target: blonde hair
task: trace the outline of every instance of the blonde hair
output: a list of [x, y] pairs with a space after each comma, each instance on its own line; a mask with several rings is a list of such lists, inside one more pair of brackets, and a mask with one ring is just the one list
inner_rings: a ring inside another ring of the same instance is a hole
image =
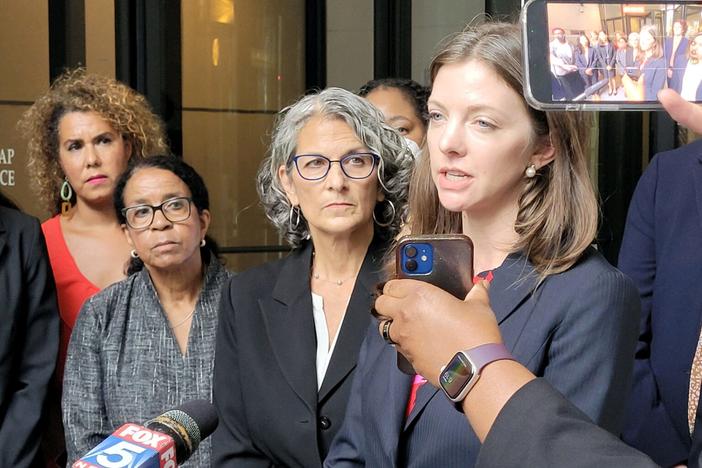
[[[597, 198], [588, 175], [585, 147], [587, 140], [587, 124], [582, 114], [573, 112], [544, 112], [533, 109], [523, 102], [531, 121], [533, 131], [532, 142], [538, 145], [552, 145], [555, 152], [555, 160], [538, 170], [536, 177], [525, 179], [524, 187], [518, 202], [518, 211], [515, 227], [518, 238], [511, 251], [524, 253], [535, 267], [541, 278], [567, 270], [576, 263], [584, 251], [592, 242], [596, 234], [598, 218]], [[523, 96], [523, 78], [520, 29], [516, 25], [505, 23], [486, 23], [467, 29], [449, 38], [432, 59], [429, 70], [432, 83], [443, 65], [475, 60], [490, 67], [519, 96]], [[462, 229], [462, 214], [448, 211], [440, 204], [436, 188], [432, 181], [428, 155], [424, 153], [418, 162], [410, 187], [410, 227], [412, 234], [460, 233]]]
[[18, 124], [19, 130], [28, 141], [28, 170], [34, 186], [46, 209], [53, 215], [60, 211], [59, 189], [65, 178], [59, 163], [59, 144], [58, 127], [61, 119], [67, 112], [96, 112], [130, 143], [132, 150], [131, 157], [144, 157], [153, 155], [170, 153], [161, 119], [153, 113], [145, 97], [123, 84], [111, 78], [87, 73], [85, 69], [79, 68], [65, 73], [56, 79], [48, 91], [38, 99], [23, 115]]

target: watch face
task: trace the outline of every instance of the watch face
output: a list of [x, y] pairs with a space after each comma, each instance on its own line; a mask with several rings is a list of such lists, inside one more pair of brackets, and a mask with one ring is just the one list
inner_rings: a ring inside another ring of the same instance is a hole
[[450, 398], [457, 398], [463, 389], [471, 380], [475, 373], [472, 365], [462, 353], [458, 353], [454, 357], [446, 366], [440, 376], [440, 384]]

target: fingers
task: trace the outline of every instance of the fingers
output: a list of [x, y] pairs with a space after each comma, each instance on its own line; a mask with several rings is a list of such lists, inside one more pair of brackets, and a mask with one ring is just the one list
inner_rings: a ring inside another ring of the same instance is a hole
[[670, 89], [663, 89], [658, 94], [658, 99], [672, 118], [682, 125], [698, 133], [702, 133], [702, 108], [685, 100], [677, 93]]

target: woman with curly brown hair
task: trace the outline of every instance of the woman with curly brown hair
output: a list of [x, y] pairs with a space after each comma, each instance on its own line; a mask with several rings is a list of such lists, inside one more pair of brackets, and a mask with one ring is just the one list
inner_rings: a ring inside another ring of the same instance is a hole
[[[19, 128], [28, 140], [28, 165], [31, 179], [39, 196], [52, 216], [42, 226], [56, 283], [61, 318], [59, 354], [56, 373], [58, 388], [49, 398], [60, 397], [60, 387], [69, 338], [80, 308], [86, 299], [105, 287], [124, 278], [130, 249], [113, 207], [114, 184], [124, 171], [130, 158], [167, 153], [168, 149], [162, 122], [151, 110], [145, 98], [125, 85], [110, 78], [87, 73], [83, 68], [66, 73], [57, 79], [46, 93], [37, 99], [19, 122]], [[59, 447], [47, 451], [57, 454]], [[54, 415], [60, 421], [59, 412]]]

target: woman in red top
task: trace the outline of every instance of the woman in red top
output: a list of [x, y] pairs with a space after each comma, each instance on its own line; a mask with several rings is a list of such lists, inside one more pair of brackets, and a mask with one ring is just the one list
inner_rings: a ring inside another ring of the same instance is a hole
[[40, 97], [23, 116], [19, 125], [28, 141], [28, 163], [31, 180], [45, 206], [53, 216], [42, 225], [56, 284], [61, 318], [59, 355], [57, 363], [56, 383], [58, 387], [50, 395], [49, 426], [52, 430], [44, 447], [51, 465], [63, 450], [63, 443], [60, 427], [60, 391], [67, 346], [72, 329], [83, 302], [101, 289], [124, 278], [130, 250], [113, 208], [113, 195], [115, 182], [125, 169], [130, 158], [167, 153], [168, 148], [161, 120], [152, 112], [144, 97], [114, 79], [86, 73], [82, 68], [67, 73], [56, 80], [47, 93]]

